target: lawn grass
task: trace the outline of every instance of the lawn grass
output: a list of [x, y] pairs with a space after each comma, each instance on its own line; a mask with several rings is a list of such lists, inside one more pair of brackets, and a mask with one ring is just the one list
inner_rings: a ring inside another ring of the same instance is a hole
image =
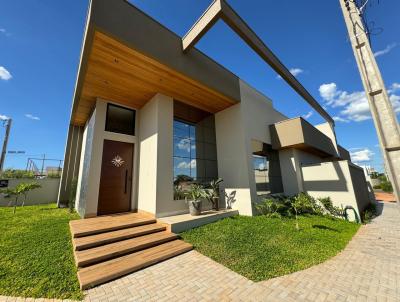
[[18, 207], [15, 215], [12, 208], [0, 208], [0, 295], [38, 298], [81, 299], [83, 295], [79, 288], [73, 256], [68, 221], [79, 218], [77, 214], [70, 214], [67, 209], [58, 209], [55, 204], [47, 205]]
[[236, 216], [181, 233], [184, 240], [194, 245], [196, 250], [253, 281], [260, 281], [280, 276], [308, 268], [324, 261], [334, 256], [346, 246], [358, 229], [360, 225], [341, 220], [318, 216], [299, 216], [300, 231], [295, 230], [295, 220], [287, 218], [268, 218], [264, 216], [250, 217]]

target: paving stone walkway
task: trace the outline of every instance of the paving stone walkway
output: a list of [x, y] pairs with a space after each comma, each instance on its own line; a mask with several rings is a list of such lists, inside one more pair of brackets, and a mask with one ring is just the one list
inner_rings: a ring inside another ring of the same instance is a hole
[[125, 277], [88, 291], [86, 301], [269, 301], [400, 301], [400, 209], [398, 205], [386, 203], [379, 206], [383, 207], [383, 213], [370, 224], [362, 226], [345, 250], [335, 257], [321, 264], [300, 272], [258, 283], [254, 283], [195, 251], [190, 252]]
[[396, 204], [380, 204], [383, 209], [382, 215], [376, 218], [372, 223], [362, 226], [345, 250], [335, 257], [321, 264], [306, 270], [258, 283], [254, 283], [195, 251], [190, 252], [114, 281], [87, 291], [85, 300], [90, 302], [137, 301], [288, 301], [400, 301], [400, 207]]

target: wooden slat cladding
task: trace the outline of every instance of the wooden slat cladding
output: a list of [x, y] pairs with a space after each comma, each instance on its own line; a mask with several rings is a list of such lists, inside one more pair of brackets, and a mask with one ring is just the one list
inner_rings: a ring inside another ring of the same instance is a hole
[[96, 30], [94, 35], [92, 47], [88, 60], [78, 106], [73, 118], [74, 124], [81, 125], [85, 123], [95, 103], [97, 97], [112, 101], [129, 107], [140, 108], [157, 93], [165, 94], [190, 105], [208, 112], [213, 113], [220, 111], [238, 102], [202, 84], [144, 55], [114, 39]]

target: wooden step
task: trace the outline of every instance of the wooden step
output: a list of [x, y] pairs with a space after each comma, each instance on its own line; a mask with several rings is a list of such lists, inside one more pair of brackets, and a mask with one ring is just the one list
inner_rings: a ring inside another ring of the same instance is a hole
[[70, 221], [70, 227], [72, 235], [74, 238], [97, 234], [138, 226], [143, 225], [155, 223], [157, 219], [142, 216], [142, 215], [135, 213], [129, 213], [131, 214], [126, 214], [103, 216], [94, 218], [78, 220]]
[[121, 257], [104, 262], [81, 269], [78, 272], [78, 278], [80, 283], [81, 289], [87, 289], [141, 269], [147, 267], [156, 263], [173, 257], [188, 251], [192, 249], [192, 245], [180, 240], [174, 240], [169, 242]]
[[155, 223], [151, 224], [118, 230], [94, 235], [76, 238], [73, 240], [74, 250], [83, 250], [107, 244], [136, 237], [166, 230], [166, 227], [163, 225]]
[[118, 257], [124, 255], [151, 247], [170, 241], [177, 239], [178, 237], [176, 234], [165, 231], [155, 233], [121, 241], [85, 250], [81, 251], [75, 251], [75, 257], [76, 263], [78, 267], [83, 267], [104, 261]]

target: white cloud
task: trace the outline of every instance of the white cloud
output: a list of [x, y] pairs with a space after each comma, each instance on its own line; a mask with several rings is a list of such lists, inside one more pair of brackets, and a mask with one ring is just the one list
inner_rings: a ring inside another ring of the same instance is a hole
[[362, 91], [358, 92], [349, 93], [345, 91], [338, 90], [336, 83], [330, 83], [328, 84], [322, 84], [319, 89], [320, 95], [324, 99], [326, 103], [332, 107], [341, 107], [359, 100], [365, 98], [365, 92]]
[[184, 138], [180, 140], [176, 145], [178, 149], [183, 150], [187, 152], [190, 152], [190, 149], [194, 150], [196, 148], [195, 144], [191, 144], [190, 141], [190, 139], [186, 138]]
[[337, 95], [337, 87], [335, 83], [331, 83], [327, 84], [322, 84], [319, 88], [319, 92], [322, 98], [328, 103], [332, 101]]
[[1, 80], [5, 80], [6, 81], [11, 79], [12, 77], [11, 73], [4, 67], [2, 66], [0, 66], [0, 78]]
[[367, 162], [372, 160], [372, 156], [375, 154], [372, 151], [367, 148], [364, 149], [356, 151], [350, 153], [352, 161], [353, 162]]
[[184, 162], [184, 161], [179, 163], [177, 166], [177, 168], [182, 169], [187, 169], [192, 168], [192, 169], [196, 168], [196, 161], [197, 160], [193, 159], [189, 162]]
[[25, 114], [25, 118], [26, 117], [33, 120], [40, 120], [40, 118], [31, 114]]
[[342, 122], [347, 123], [350, 121], [346, 119], [339, 116], [333, 116], [333, 120], [337, 122]]
[[[319, 89], [320, 95], [324, 100], [326, 104], [333, 108], [341, 107], [342, 109], [337, 116], [334, 117], [334, 120], [340, 122], [348, 122], [352, 121], [359, 122], [371, 119], [371, 115], [367, 98], [364, 91], [357, 91], [349, 93], [349, 92], [340, 90], [335, 83], [330, 83], [328, 84], [322, 84]], [[394, 94], [390, 94], [390, 99], [393, 105], [393, 107], [396, 113], [400, 113], [400, 97]], [[390, 87], [397, 88], [397, 83], [395, 83]]]
[[355, 100], [347, 105], [344, 110], [340, 111], [340, 115], [341, 115], [346, 119], [353, 121], [359, 122], [371, 119], [371, 116], [368, 102], [365, 96], [355, 99]]
[[313, 111], [309, 111], [308, 113], [303, 115], [302, 117], [305, 119], [309, 119], [313, 114]]
[[393, 83], [389, 88], [387, 91], [389, 94], [397, 92], [399, 89], [400, 91], [400, 83]]
[[0, 114], [0, 120], [3, 121], [11, 119], [8, 117], [8, 116]]
[[[292, 75], [296, 77], [297, 76], [302, 73], [304, 73], [304, 70], [300, 68], [293, 68], [289, 69], [289, 70]], [[279, 75], [278, 74], [277, 79], [281, 79], [283, 78]]]
[[0, 34], [3, 34], [8, 37], [12, 35], [4, 28], [0, 28]]
[[290, 71], [290, 74], [291, 72], [294, 77], [295, 75], [295, 77], [304, 72], [305, 71], [300, 68], [292, 68], [288, 71]]
[[388, 53], [394, 48], [397, 46], [397, 43], [392, 43], [388, 45], [387, 46], [387, 47], [382, 50], [380, 50], [374, 53], [375, 58], [376, 57], [384, 55]]
[[188, 153], [190, 150], [190, 140], [188, 139], [182, 139], [178, 142], [177, 147], [178, 149], [187, 151]]
[[400, 96], [392, 94], [392, 95], [389, 96], [389, 98], [392, 104], [393, 108], [395, 112], [396, 113], [400, 113]]

